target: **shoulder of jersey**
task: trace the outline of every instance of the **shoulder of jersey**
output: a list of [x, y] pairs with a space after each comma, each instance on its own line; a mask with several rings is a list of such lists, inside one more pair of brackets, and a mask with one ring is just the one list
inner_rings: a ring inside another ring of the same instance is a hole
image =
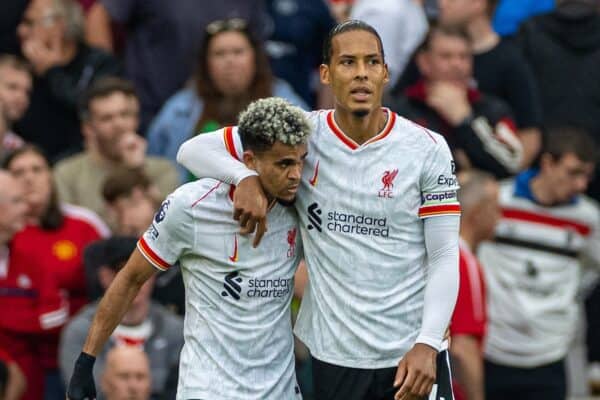
[[185, 184], [177, 188], [169, 197], [184, 206], [195, 207], [202, 203], [212, 203], [223, 200], [229, 193], [231, 185], [225, 183], [214, 179], [205, 178], [190, 182]]
[[396, 120], [392, 137], [398, 140], [412, 140], [426, 147], [435, 147], [441, 143], [445, 142], [443, 136], [415, 123], [408, 119], [396, 114]]
[[594, 224], [600, 224], [600, 205], [595, 199], [591, 198], [586, 195], [581, 195], [579, 201], [580, 199], [582, 209], [592, 218], [594, 219], [589, 221]]

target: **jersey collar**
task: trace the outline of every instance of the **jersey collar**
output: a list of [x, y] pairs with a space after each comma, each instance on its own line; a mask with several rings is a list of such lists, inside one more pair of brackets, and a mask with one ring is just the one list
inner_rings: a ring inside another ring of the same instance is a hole
[[[531, 180], [540, 173], [538, 168], [532, 168], [527, 170], [526, 170], [516, 176], [515, 180], [514, 195], [515, 197], [519, 197], [527, 199], [539, 205], [545, 206], [539, 202], [534, 195], [531, 189]], [[567, 204], [574, 204], [578, 201], [578, 196], [574, 196]]]
[[352, 150], [355, 150], [359, 148], [383, 139], [389, 135], [394, 126], [396, 119], [396, 114], [392, 112], [387, 108], [382, 108], [387, 115], [387, 121], [380, 133], [367, 141], [362, 145], [358, 144], [344, 133], [339, 127], [335, 121], [334, 114], [334, 110], [329, 111], [327, 115], [327, 122], [329, 127], [335, 136], [348, 147]]

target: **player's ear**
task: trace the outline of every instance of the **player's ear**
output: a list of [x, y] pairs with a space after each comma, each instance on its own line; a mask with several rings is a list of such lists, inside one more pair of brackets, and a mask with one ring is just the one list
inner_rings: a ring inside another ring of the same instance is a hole
[[251, 150], [245, 150], [243, 154], [243, 161], [246, 166], [247, 167], [251, 169], [256, 170], [256, 154]]
[[89, 122], [85, 121], [83, 121], [80, 126], [83, 138], [89, 141], [90, 140], [93, 138], [93, 132], [89, 124]]
[[384, 83], [388, 83], [390, 79], [389, 76], [389, 69], [387, 63], [384, 63]]
[[320, 75], [320, 80], [322, 84], [329, 85], [330, 83], [330, 73], [329, 66], [325, 64], [321, 64], [319, 69]]

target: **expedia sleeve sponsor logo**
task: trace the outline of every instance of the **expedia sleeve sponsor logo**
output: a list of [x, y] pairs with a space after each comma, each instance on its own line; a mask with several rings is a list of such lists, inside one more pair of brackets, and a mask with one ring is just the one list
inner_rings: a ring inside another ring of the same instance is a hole
[[457, 186], [458, 182], [456, 176], [452, 175], [443, 175], [443, 174], [438, 176], [437, 184], [440, 185], [445, 185], [450, 187]]
[[445, 192], [423, 193], [422, 196], [422, 205], [426, 206], [440, 204], [457, 203], [457, 191], [447, 191]]
[[321, 233], [323, 226], [330, 231], [365, 236], [382, 237], [387, 238], [389, 235], [389, 227], [387, 224], [387, 217], [379, 218], [363, 214], [356, 214], [334, 211], [327, 212], [327, 216], [325, 224], [321, 216], [322, 211], [317, 203], [313, 203], [308, 208], [308, 221], [309, 219], [308, 230], [314, 229]]

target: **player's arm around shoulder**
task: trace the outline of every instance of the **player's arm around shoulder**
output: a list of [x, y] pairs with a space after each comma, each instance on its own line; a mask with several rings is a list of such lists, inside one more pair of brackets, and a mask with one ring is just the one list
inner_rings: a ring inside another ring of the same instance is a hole
[[122, 318], [142, 286], [157, 270], [153, 265], [149, 263], [139, 250], [135, 249], [126, 264], [117, 275], [107, 291], [99, 305], [82, 352], [76, 361], [72, 376], [68, 386], [67, 399], [72, 400], [95, 399], [96, 393], [92, 371], [96, 355], [99, 353], [111, 334]]
[[151, 226], [140, 239], [136, 248], [125, 265], [119, 272], [107, 290], [99, 305], [82, 351], [75, 364], [67, 392], [67, 399], [72, 400], [94, 399], [96, 394], [92, 371], [96, 356], [101, 350], [115, 328], [121, 320], [144, 283], [158, 271], [165, 269], [174, 263], [193, 237], [188, 237], [187, 229], [190, 225], [187, 213], [191, 206], [184, 190], [180, 189], [169, 196], [162, 204], [154, 218]]

